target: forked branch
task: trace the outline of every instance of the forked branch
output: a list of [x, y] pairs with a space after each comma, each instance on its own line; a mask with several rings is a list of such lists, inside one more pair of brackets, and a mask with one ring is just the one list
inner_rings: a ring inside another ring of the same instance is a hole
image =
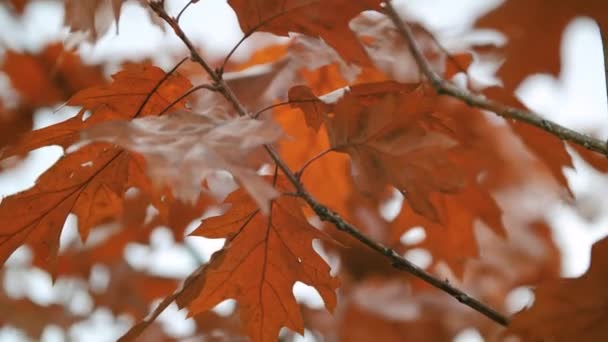
[[[450, 295], [462, 303], [475, 310], [501, 325], [508, 325], [508, 319], [498, 312], [445, 281], [441, 280], [410, 262], [392, 249], [383, 245], [367, 236], [356, 227], [346, 221], [338, 214], [317, 201], [305, 188], [296, 175], [286, 164], [275, 149], [269, 145], [264, 145], [265, 148], [277, 166], [286, 176], [296, 190], [296, 194], [306, 202], [321, 220], [332, 223], [337, 229], [350, 235], [364, 244], [368, 247], [382, 255], [397, 269], [407, 272], [417, 277]], [[187, 36], [182, 30], [176, 20], [167, 14], [161, 2], [150, 2], [150, 8], [166, 21], [176, 34], [184, 43], [190, 51], [192, 60], [200, 64], [213, 80], [215, 90], [222, 94], [232, 105], [238, 114], [242, 116], [249, 115], [234, 93], [221, 77], [221, 72], [215, 71], [197, 51]]]
[[384, 5], [385, 11], [387, 15], [395, 25], [398, 31], [407, 43], [418, 66], [421, 71], [429, 81], [438, 94], [445, 94], [459, 99], [471, 106], [490, 111], [506, 119], [513, 119], [533, 125], [550, 133], [563, 140], [569, 141], [582, 146], [588, 149], [602, 154], [608, 157], [608, 145], [606, 142], [578, 132], [546, 119], [536, 112], [515, 108], [489, 99], [482, 95], [473, 93], [465, 89], [460, 88], [452, 83], [447, 81], [433, 71], [429, 63], [423, 55], [415, 39], [410, 26], [404, 21], [400, 17], [391, 3], [391, 1], [387, 1]]

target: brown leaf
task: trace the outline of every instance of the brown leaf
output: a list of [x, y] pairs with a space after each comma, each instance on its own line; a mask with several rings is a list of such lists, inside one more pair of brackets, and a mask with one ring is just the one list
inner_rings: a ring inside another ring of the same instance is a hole
[[18, 12], [16, 13], [22, 14], [29, 1], [30, 0], [9, 0], [10, 5]]
[[[15, 143], [22, 134], [31, 130], [33, 123], [33, 113], [31, 110], [23, 109], [10, 110], [3, 108], [2, 103], [0, 103], [0, 151], [7, 145]], [[2, 155], [4, 151], [0, 152], [0, 156]]]
[[[0, 261], [4, 262], [14, 250], [25, 243], [30, 244], [36, 254], [48, 263], [51, 270], [56, 269], [56, 257], [59, 246], [59, 237], [67, 215], [74, 210], [78, 215], [83, 215], [83, 225], [79, 227], [83, 239], [87, 237], [89, 227], [84, 224], [101, 223], [108, 213], [105, 209], [109, 204], [103, 207], [94, 207], [90, 201], [95, 199], [98, 203], [102, 202], [97, 196], [100, 189], [112, 190], [120, 193], [126, 189], [126, 168], [128, 161], [127, 155], [114, 148], [97, 144], [90, 146], [61, 159], [38, 179], [34, 187], [3, 199], [0, 205], [0, 220], [7, 223], [2, 226], [0, 236]], [[113, 177], [120, 174], [118, 178]]]
[[433, 264], [441, 261], [446, 262], [458, 277], [462, 276], [464, 270], [465, 262], [470, 258], [477, 258], [479, 252], [474, 230], [477, 220], [481, 220], [498, 233], [502, 235], [505, 230], [501, 220], [502, 212], [492, 197], [477, 186], [470, 186], [457, 193], [448, 195], [440, 194], [432, 194], [431, 199], [434, 206], [441, 209], [439, 212], [441, 216], [438, 223], [416, 213], [409, 207], [405, 206], [397, 218], [393, 221], [391, 231], [396, 241], [405, 233], [415, 227], [424, 227], [427, 238], [418, 246], [429, 251], [433, 257]]
[[[64, 24], [69, 27], [71, 32], [81, 32], [85, 33], [90, 41], [95, 41], [102, 37], [110, 28], [114, 21], [116, 24], [116, 33], [119, 34], [119, 21], [123, 3], [127, 0], [65, 0], [65, 17]], [[151, 10], [146, 11], [152, 23], [162, 29], [163, 27], [163, 21], [158, 18]], [[136, 3], [147, 9], [147, 0], [137, 0]]]
[[290, 0], [286, 1], [268, 0], [230, 0], [229, 3], [236, 12], [242, 30], [247, 34], [259, 31], [268, 32], [283, 36], [287, 36], [289, 32], [298, 32], [314, 37], [320, 37], [337, 50], [341, 56], [350, 62], [369, 64], [369, 58], [355, 35], [348, 27], [349, 21], [363, 11], [368, 10], [379, 10], [380, 0], [362, 0], [358, 1], [340, 0]]
[[[394, 80], [401, 82], [422, 82], [422, 75], [406, 41], [398, 31], [389, 17], [385, 16], [378, 16], [377, 13], [369, 12], [354, 19], [351, 23], [352, 28], [362, 42], [365, 49], [377, 68]], [[450, 78], [457, 72], [466, 71], [472, 61], [472, 54], [463, 52], [450, 54], [438, 42], [434, 35], [422, 26], [415, 23], [408, 23], [413, 33], [421, 52], [428, 62], [432, 70], [446, 79]]]
[[27, 299], [13, 299], [3, 293], [0, 296], [0, 324], [5, 327], [10, 326], [24, 331], [27, 335], [35, 340], [40, 340], [46, 327], [51, 325], [67, 329], [77, 322], [85, 319], [85, 317], [75, 314], [69, 312], [68, 308], [57, 304], [52, 304], [44, 306], [35, 303]]
[[[539, 160], [545, 164], [553, 176], [560, 185], [569, 191], [568, 183], [563, 171], [563, 167], [573, 168], [572, 159], [565, 147], [565, 143], [558, 137], [539, 128], [522, 122], [511, 120], [507, 120], [508, 124], [515, 133]], [[508, 92], [504, 89], [496, 87], [492, 87], [484, 90], [484, 94], [493, 99], [505, 104], [518, 108], [525, 108], [525, 106], [513, 95]]]
[[96, 40], [108, 31], [114, 20], [118, 23], [120, 16], [122, 4], [125, 0], [65, 0], [65, 25], [70, 27], [71, 32], [81, 31], [89, 34], [91, 40]]
[[136, 321], [148, 315], [152, 302], [156, 299], [163, 298], [173, 292], [178, 287], [178, 281], [175, 279], [155, 275], [133, 269], [125, 260], [109, 265], [110, 279], [106, 289], [100, 293], [91, 293], [96, 307], [109, 307], [116, 315], [126, 313], [131, 315]]
[[203, 189], [202, 185], [208, 176], [220, 170], [228, 171], [245, 187], [266, 214], [269, 208], [269, 200], [276, 196], [276, 191], [257, 175], [257, 169], [264, 163], [262, 145], [273, 142], [283, 135], [279, 126], [270, 121], [262, 121], [244, 117], [231, 119], [215, 118], [188, 112], [177, 112], [166, 116], [142, 118], [130, 121], [114, 121], [92, 127], [82, 132], [83, 139], [88, 140], [111, 142], [142, 154], [147, 159], [148, 175], [159, 184], [169, 186], [177, 197], [189, 201], [195, 201]]
[[6, 72], [19, 95], [22, 107], [34, 109], [40, 107], [52, 105], [66, 100], [79, 90], [106, 83], [102, 70], [99, 66], [92, 66], [84, 64], [76, 53], [66, 51], [62, 43], [53, 43], [48, 45], [39, 54], [20, 53], [8, 50], [1, 70]]
[[523, 79], [535, 73], [548, 73], [556, 76], [560, 70], [560, 45], [564, 29], [569, 22], [578, 16], [586, 16], [595, 19], [604, 27], [608, 27], [608, 17], [604, 14], [608, 12], [608, 2], [601, 0], [572, 1], [568, 0], [508, 0], [476, 22], [476, 27], [495, 29], [506, 35], [508, 40], [504, 49], [504, 62], [498, 72], [508, 91], [512, 92]]
[[[32, 188], [3, 199], [0, 205], [0, 217], [3, 222], [11, 222], [0, 227], [0, 262], [4, 262], [16, 248], [25, 243], [32, 245], [37, 258], [45, 261], [53, 273], [56, 269], [56, 258], [61, 230], [68, 214], [73, 211], [79, 218], [79, 232], [85, 240], [91, 227], [120, 216], [122, 211], [122, 195], [133, 184], [145, 184], [144, 175], [136, 172], [139, 168], [132, 164], [137, 162], [127, 153], [118, 148], [102, 144], [93, 144], [63, 157], [40, 177]], [[22, 154], [39, 147], [56, 144], [66, 147], [79, 139], [78, 125], [82, 122], [82, 128], [105, 120], [133, 117], [148, 94], [152, 92], [149, 101], [139, 115], [159, 114], [157, 108], [163, 108], [190, 87], [189, 81], [178, 75], [170, 76], [156, 91], [152, 91], [164, 74], [160, 69], [147, 66], [133, 67], [114, 75], [115, 82], [108, 86], [102, 86], [81, 91], [70, 100], [69, 104], [83, 106], [93, 112], [87, 120], [82, 121], [84, 110], [76, 117], [63, 122], [28, 134], [2, 156], [13, 154]]]
[[[317, 239], [327, 240], [328, 237], [309, 225], [301, 211], [301, 203], [293, 196], [282, 196], [272, 202], [270, 215], [266, 217], [259, 212], [256, 203], [241, 189], [229, 195], [226, 202], [231, 204], [229, 211], [224, 215], [204, 220], [202, 224], [193, 234], [213, 238], [228, 238], [224, 249], [214, 254], [209, 264], [195, 281], [191, 291], [177, 299], [180, 306], [188, 305], [192, 314], [210, 310], [217, 304], [228, 298], [234, 298], [238, 302], [241, 318], [252, 341], [268, 341], [276, 339], [281, 326], [285, 326], [292, 330], [302, 333], [304, 328], [299, 308], [292, 291], [295, 282], [300, 281], [315, 287], [325, 302], [327, 309], [332, 310], [336, 303], [335, 290], [339, 282], [329, 274], [330, 268], [312, 248], [312, 240]], [[286, 184], [286, 180], [279, 179], [277, 185], [281, 191], [290, 191]]]
[[606, 289], [608, 285], [608, 237], [593, 245], [591, 255], [591, 265], [586, 273], [578, 278], [558, 280], [541, 284], [535, 290], [535, 300], [533, 306], [516, 314], [509, 326], [508, 332], [520, 335], [526, 341], [539, 341], [543, 340], [560, 341], [601, 341], [608, 340], [608, 293]]
[[[383, 191], [387, 185], [392, 185], [405, 194], [409, 203], [415, 211], [433, 220], [438, 220], [438, 214], [427, 196], [432, 192], [454, 192], [463, 186], [463, 177], [449, 160], [446, 153], [449, 149], [457, 144], [433, 114], [438, 97], [427, 94], [419, 84], [408, 84], [402, 85], [391, 81], [357, 85], [345, 90], [336, 102], [327, 107], [333, 111], [333, 117], [325, 116], [331, 146], [335, 151], [350, 154], [353, 174], [358, 185], [363, 191], [371, 194]], [[338, 95], [332, 94], [325, 96], [326, 104]]]

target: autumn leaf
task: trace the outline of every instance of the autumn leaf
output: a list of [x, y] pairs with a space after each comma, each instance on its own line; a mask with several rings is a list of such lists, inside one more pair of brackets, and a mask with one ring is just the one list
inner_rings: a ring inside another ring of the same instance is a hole
[[[380, 16], [372, 12], [367, 12], [351, 21], [351, 28], [359, 38], [376, 67], [393, 80], [400, 82], [422, 82], [422, 78], [416, 62], [407, 43], [398, 31], [391, 19], [386, 16]], [[456, 73], [466, 71], [472, 61], [472, 55], [467, 51], [447, 52], [443, 46], [438, 44], [438, 38], [421, 25], [414, 23], [408, 23], [423, 54], [430, 66], [438, 74], [449, 80]], [[400, 62], [395, 63], [396, 59]]]
[[[72, 212], [78, 216], [80, 235], [84, 241], [93, 226], [121, 215], [123, 194], [133, 184], [143, 184], [147, 182], [136, 159], [120, 149], [106, 144], [92, 144], [65, 156], [39, 177], [34, 187], [6, 198], [0, 204], [0, 220], [7, 223], [0, 230], [0, 262], [4, 262], [16, 248], [25, 243], [31, 244], [37, 257], [46, 261], [51, 271], [56, 270], [56, 259], [60, 234], [67, 215]], [[59, 145], [66, 147], [78, 141], [80, 134], [77, 126], [86, 127], [90, 124], [118, 118], [130, 118], [138, 113], [138, 109], [150, 95], [146, 105], [139, 112], [142, 116], [156, 114], [189, 88], [190, 82], [178, 75], [171, 76], [156, 90], [157, 83], [164, 77], [164, 72], [157, 68], [146, 66], [133, 66], [113, 76], [115, 81], [111, 85], [89, 88], [73, 96], [68, 103], [74, 105], [81, 105], [92, 112], [83, 122], [84, 110], [75, 118], [30, 133], [2, 154], [3, 158], [16, 154], [23, 154], [35, 148], [50, 145]], [[175, 106], [184, 106], [182, 101]]]
[[[563, 171], [564, 168], [573, 168], [572, 159], [566, 149], [565, 144], [561, 139], [537, 127], [524, 123], [508, 120], [508, 124], [514, 132], [538, 159], [545, 164], [557, 182], [570, 192], [568, 183]], [[504, 89], [496, 87], [492, 87], [484, 90], [484, 94], [493, 99], [517, 108], [526, 108], [519, 100]]]
[[52, 105], [66, 100], [79, 90], [103, 84], [105, 80], [101, 67], [84, 64], [76, 54], [66, 50], [62, 43], [53, 43], [48, 45], [40, 52], [36, 54], [15, 52], [11, 50], [7, 51], [2, 68], [10, 79], [12, 85], [18, 93], [22, 106], [34, 108]]
[[523, 337], [525, 341], [539, 341], [543, 340], [562, 341], [602, 341], [608, 339], [608, 294], [605, 290], [608, 286], [608, 239], [605, 238], [593, 245], [591, 253], [591, 265], [585, 274], [578, 278], [568, 279], [544, 283], [535, 288], [535, 304], [515, 315], [507, 331]]
[[338, 152], [346, 153], [351, 157], [352, 173], [361, 190], [370, 193], [381, 191], [388, 185], [393, 185], [408, 198], [408, 202], [415, 211], [433, 220], [438, 220], [439, 216], [427, 196], [432, 192], [455, 192], [463, 185], [463, 178], [447, 157], [446, 152], [458, 143], [453, 140], [440, 122], [432, 115], [435, 110], [434, 103], [435, 96], [426, 96], [424, 89], [417, 84], [400, 85], [394, 82], [381, 82], [350, 87], [342, 92], [336, 92], [325, 96], [326, 102], [336, 101], [325, 107], [332, 109], [333, 117], [309, 111], [326, 108], [304, 104], [302, 109], [310, 112], [306, 114], [309, 118], [324, 115], [332, 149]]
[[369, 58], [355, 35], [349, 28], [349, 21], [363, 11], [368, 10], [380, 10], [380, 0], [362, 0], [358, 1], [340, 0], [290, 0], [286, 1], [266, 0], [229, 0], [229, 4], [236, 12], [241, 28], [247, 36], [255, 32], [269, 32], [286, 37], [289, 32], [298, 32], [314, 37], [321, 37], [343, 57], [348, 61], [363, 64], [369, 63]]
[[[1, 66], [10, 94], [0, 94], [0, 170], [21, 163], [21, 157], [45, 146], [60, 146], [65, 154], [38, 178], [34, 186], [0, 201], [0, 277], [30, 266], [50, 272], [54, 281], [64, 277], [89, 299], [93, 312], [103, 309], [115, 317], [127, 313], [138, 321], [120, 340], [175, 340], [154, 320], [174, 301], [195, 316], [191, 340], [234, 340], [272, 341], [294, 339], [296, 333], [312, 332], [316, 340], [451, 340], [468, 328], [488, 341], [502, 340], [515, 291], [539, 284], [536, 304], [514, 317], [511, 334], [521, 334], [524, 339], [605, 340], [606, 300], [602, 270], [606, 240], [595, 244], [591, 270], [579, 279], [557, 281], [561, 257], [539, 195], [554, 200], [568, 184], [563, 169], [573, 165], [564, 142], [545, 130], [516, 121], [500, 119], [475, 107], [464, 92], [453, 96], [439, 92], [425, 79], [399, 27], [400, 19], [383, 14], [381, 0], [228, 0], [245, 35], [236, 45], [278, 44], [258, 50], [242, 63], [232, 53], [214, 60], [182, 24], [202, 2], [186, 1], [174, 8], [174, 2], [135, 0], [157, 25], [170, 28], [187, 47], [187, 57], [168, 74], [146, 62], [125, 64], [107, 81], [102, 70], [114, 68], [117, 56], [90, 66], [59, 42], [18, 51], [7, 50]], [[477, 22], [477, 27], [494, 28], [506, 34], [505, 60], [499, 72], [506, 87], [485, 89], [483, 95], [512, 107], [524, 107], [512, 94], [516, 85], [533, 72], [559, 72], [559, 40], [568, 21], [582, 14], [599, 20], [608, 7], [601, 1], [509, 0]], [[398, 12], [419, 22], [404, 22], [431, 69], [449, 82], [456, 73], [466, 72], [474, 58], [483, 65], [495, 47], [481, 46], [447, 26], [439, 33], [426, 28], [424, 14]], [[12, 298], [9, 288], [23, 285], [7, 277], [0, 298], [0, 324], [13, 325], [38, 339], [49, 322], [67, 331], [92, 315], [76, 315], [58, 306], [43, 307], [32, 300]], [[137, 268], [125, 254], [131, 244], [157, 244], [155, 232], [160, 227], [173, 233], [176, 249], [187, 247], [198, 267], [176, 290], [178, 279], [164, 278]], [[125, 0], [65, 0], [64, 23], [75, 33], [69, 41], [86, 38], [93, 43], [119, 23]], [[206, 217], [192, 235], [225, 240], [225, 246], [204, 264], [184, 236], [202, 217]], [[60, 123], [31, 131], [32, 120], [61, 104], [76, 115]], [[308, 284], [319, 293], [326, 306], [312, 310], [293, 296], [296, 282]], [[0, 7], [26, 26], [34, 1], [6, 0]], [[420, 269], [404, 267], [414, 248], [429, 252], [432, 263]], [[573, 149], [600, 171], [608, 170], [606, 159], [579, 146]], [[215, 305], [232, 298], [238, 305], [229, 315], [216, 313]], [[77, 236], [62, 231], [69, 214], [77, 220]], [[405, 241], [413, 226], [422, 228], [425, 236], [417, 242]], [[23, 266], [20, 253], [5, 263], [15, 250], [25, 245], [32, 254]], [[286, 39], [261, 35], [257, 41], [250, 40], [256, 31], [290, 37]], [[336, 276], [321, 256], [337, 261]], [[244, 108], [251, 116], [233, 117], [234, 108]], [[406, 196], [399, 213], [396, 191]], [[278, 151], [269, 160], [266, 143]], [[194, 90], [189, 78], [202, 85]], [[240, 188], [228, 196], [236, 181]], [[227, 196], [225, 207], [215, 205]], [[472, 78], [466, 85], [478, 89]], [[274, 168], [274, 176], [261, 176]], [[336, 295], [340, 276], [340, 302]]]
[[276, 191], [259, 176], [255, 173], [264, 161], [261, 145], [273, 142], [282, 135], [279, 126], [270, 121], [255, 120], [250, 118], [219, 118], [187, 112], [177, 112], [166, 116], [142, 118], [129, 121], [114, 121], [92, 127], [82, 132], [83, 139], [88, 140], [110, 142], [140, 153], [146, 158], [149, 176], [157, 183], [170, 186], [177, 197], [191, 202], [195, 201], [203, 190], [202, 185], [208, 176], [222, 170], [229, 172], [245, 187], [266, 214], [269, 210], [268, 201], [276, 196]]
[[602, 155], [589, 150], [579, 145], [575, 144], [568, 144], [578, 154], [590, 165], [601, 172], [606, 173], [608, 172], [608, 161], [606, 157]]
[[[272, 201], [270, 214], [266, 216], [262, 215], [256, 203], [240, 188], [225, 200], [232, 206], [224, 215], [204, 220], [193, 234], [211, 238], [227, 238], [227, 242], [222, 250], [214, 254], [209, 264], [191, 287], [197, 290], [192, 290], [178, 299], [179, 306], [188, 306], [191, 314], [207, 311], [225, 299], [234, 298], [238, 303], [242, 321], [250, 338], [254, 341], [268, 341], [276, 339], [280, 328], [285, 326], [302, 334], [304, 328], [299, 308], [292, 291], [295, 282], [300, 281], [315, 287], [323, 299], [327, 308], [332, 311], [336, 303], [335, 291], [339, 282], [329, 274], [330, 268], [312, 248], [312, 241], [316, 239], [328, 240], [328, 237], [310, 225], [302, 213], [300, 203], [295, 197], [283, 195]], [[291, 191], [283, 179], [277, 179], [277, 188], [282, 191]]]
[[125, 260], [107, 266], [110, 272], [109, 277], [110, 278], [106, 289], [96, 293], [92, 291], [91, 295], [95, 305], [99, 307], [109, 307], [117, 314], [130, 314], [135, 320], [140, 319], [146, 316], [152, 302], [156, 299], [162, 298], [169, 294], [177, 288], [179, 282], [175, 279], [151, 274], [145, 271], [133, 269]]
[[33, 114], [31, 110], [23, 109], [5, 109], [0, 101], [0, 150], [4, 148], [7, 145], [14, 144], [20, 135], [31, 130], [33, 122]]
[[59, 304], [41, 305], [25, 298], [18, 299], [12, 298], [4, 293], [0, 293], [0, 323], [5, 327], [10, 326], [24, 331], [28, 337], [38, 340], [42, 337], [44, 331], [50, 325], [68, 329], [74, 324], [85, 319], [85, 316], [72, 313], [65, 307]]
[[560, 45], [562, 38], [562, 34], [567, 24], [576, 17], [585, 16], [595, 19], [602, 27], [608, 27], [608, 18], [605, 14], [608, 10], [608, 2], [601, 0], [571, 1], [566, 0], [509, 0], [476, 21], [476, 27], [495, 29], [506, 35], [507, 41], [504, 51], [504, 62], [498, 72], [506, 87], [509, 91], [513, 91], [520, 82], [530, 75], [537, 73], [546, 73], [557, 75], [560, 70]]
[[[93, 145], [61, 159], [48, 171], [41, 175], [34, 187], [2, 200], [0, 207], [0, 221], [7, 223], [2, 226], [0, 237], [0, 261], [4, 262], [14, 250], [25, 243], [31, 245], [37, 255], [46, 260], [52, 270], [56, 267], [55, 261], [59, 245], [59, 237], [67, 215], [74, 210], [84, 221], [80, 230], [84, 240], [87, 235], [87, 222], [100, 223], [107, 213], [106, 208], [112, 202], [104, 203], [108, 190], [118, 193], [125, 190], [127, 159], [119, 150], [108, 146], [101, 147]], [[92, 152], [95, 156], [95, 162], [91, 161]], [[97, 207], [97, 203], [103, 206]]]
[[398, 241], [400, 237], [414, 227], [423, 227], [426, 235], [424, 241], [416, 246], [428, 250], [433, 256], [433, 264], [442, 261], [447, 263], [458, 277], [462, 276], [464, 270], [465, 262], [470, 258], [476, 258], [479, 254], [478, 244], [474, 230], [477, 221], [480, 220], [486, 224], [499, 235], [504, 235], [505, 230], [501, 220], [502, 212], [492, 197], [477, 186], [469, 186], [456, 194], [432, 194], [430, 199], [435, 207], [441, 208], [439, 221], [433, 221], [418, 214], [408, 206], [403, 207], [400, 214], [391, 224], [391, 231], [394, 240]]
[[22, 14], [25, 9], [25, 8], [27, 5], [29, 0], [9, 0], [9, 4], [14, 8], [14, 10], [21, 14]]

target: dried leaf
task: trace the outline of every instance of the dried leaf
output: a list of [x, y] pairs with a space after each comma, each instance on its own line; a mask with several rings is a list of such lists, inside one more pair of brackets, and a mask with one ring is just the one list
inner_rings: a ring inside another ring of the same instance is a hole
[[11, 80], [12, 85], [18, 93], [22, 107], [29, 108], [35, 108], [52, 105], [66, 100], [79, 90], [103, 84], [105, 80], [102, 70], [99, 66], [85, 65], [75, 53], [66, 51], [62, 43], [53, 43], [48, 45], [39, 54], [19, 53], [11, 50], [7, 51], [2, 68]]
[[[193, 234], [213, 238], [228, 238], [225, 247], [214, 255], [209, 264], [198, 278], [192, 290], [177, 300], [181, 307], [189, 304], [190, 313], [194, 314], [210, 310], [217, 304], [228, 298], [234, 298], [238, 302], [242, 322], [246, 325], [246, 331], [252, 341], [268, 341], [276, 339], [281, 326], [285, 326], [292, 330], [302, 333], [304, 328], [299, 308], [292, 291], [295, 282], [300, 281], [315, 287], [323, 299], [327, 308], [332, 311], [336, 303], [335, 290], [339, 282], [329, 274], [330, 268], [312, 248], [312, 239], [328, 240], [328, 237], [309, 225], [301, 211], [301, 205], [297, 198], [289, 196], [282, 196], [272, 201], [270, 216], [261, 215], [255, 202], [242, 190], [238, 190], [229, 196], [226, 202], [231, 204], [229, 211], [224, 215], [204, 220], [202, 224]], [[286, 180], [279, 179], [277, 183], [278, 188], [283, 191], [290, 191], [286, 184]]]
[[569, 22], [579, 16], [587, 16], [595, 19], [604, 27], [608, 26], [608, 18], [605, 14], [608, 10], [608, 2], [601, 0], [571, 1], [566, 0], [508, 0], [476, 22], [476, 27], [495, 29], [506, 35], [508, 41], [504, 49], [504, 62], [498, 72], [506, 87], [510, 92], [514, 91], [518, 84], [528, 76], [537, 73], [546, 73], [557, 75], [560, 70], [560, 45], [564, 29]]
[[363, 64], [369, 63], [369, 58], [355, 35], [348, 27], [349, 21], [364, 10], [380, 10], [380, 0], [362, 0], [358, 1], [340, 0], [290, 0], [286, 1], [266, 0], [231, 0], [227, 3], [236, 11], [242, 31], [248, 34], [259, 31], [268, 32], [283, 36], [287, 36], [289, 32], [298, 32], [314, 37], [320, 37], [337, 50], [340, 55], [348, 61]]
[[535, 290], [535, 301], [531, 308], [525, 309], [514, 316], [509, 328], [508, 332], [520, 335], [526, 341], [550, 340], [555, 341], [602, 341], [608, 339], [608, 318], [606, 314], [608, 303], [608, 294], [605, 290], [608, 286], [608, 239], [605, 238], [593, 245], [591, 255], [591, 265], [587, 272], [579, 278], [558, 280], [541, 284]]
[[178, 112], [166, 116], [142, 118], [130, 121], [117, 121], [105, 123], [89, 128], [82, 132], [83, 139], [110, 142], [142, 154], [146, 158], [149, 176], [158, 184], [170, 186], [177, 197], [191, 202], [195, 201], [203, 189], [203, 184], [207, 177], [221, 170], [228, 171], [245, 187], [266, 214], [269, 209], [269, 200], [276, 196], [276, 191], [258, 176], [256, 171], [264, 163], [262, 145], [273, 142], [283, 135], [279, 126], [270, 121], [262, 121], [249, 118], [218, 119], [189, 112]]
[[[409, 203], [415, 211], [435, 221], [439, 218], [436, 210], [427, 197], [432, 192], [454, 192], [462, 187], [464, 180], [446, 154], [448, 150], [457, 144], [443, 126], [433, 115], [438, 97], [426, 95], [422, 87], [418, 84], [401, 85], [394, 82], [382, 82], [354, 86], [343, 91], [330, 94], [325, 96], [326, 103], [336, 101], [325, 107], [333, 111], [333, 116], [325, 116], [331, 146], [335, 151], [350, 154], [352, 165], [352, 171], [357, 183], [362, 190], [371, 194], [383, 191], [387, 185], [392, 185], [405, 194]], [[315, 112], [306, 114], [311, 117], [321, 115]], [[306, 105], [302, 110], [311, 110], [312, 106]]]
[[[0, 220], [7, 223], [0, 228], [0, 262], [2, 263], [22, 244], [29, 244], [33, 247], [36, 257], [45, 261], [51, 272], [55, 273], [59, 238], [65, 219], [71, 211], [79, 217], [79, 230], [82, 240], [86, 239], [92, 226], [120, 216], [122, 211], [122, 195], [133, 184], [146, 184], [145, 176], [137, 171], [141, 168], [133, 164], [138, 162], [121, 149], [103, 144], [93, 144], [63, 157], [40, 177], [32, 188], [3, 199], [0, 203]], [[83, 128], [91, 124], [113, 119], [133, 117], [147, 95], [153, 93], [139, 115], [159, 114], [158, 108], [163, 108], [190, 87], [190, 82], [178, 75], [171, 76], [154, 92], [155, 87], [164, 74], [160, 69], [147, 66], [133, 66], [113, 76], [116, 81], [110, 85], [91, 88], [80, 92], [70, 99], [70, 104], [83, 106], [93, 112], [87, 120], [82, 121], [84, 110], [78, 116], [55, 125], [26, 134], [16, 145], [4, 151], [3, 158], [16, 154], [23, 154], [35, 148], [56, 144], [66, 147], [79, 140], [79, 123]], [[176, 105], [183, 107], [183, 102]]]

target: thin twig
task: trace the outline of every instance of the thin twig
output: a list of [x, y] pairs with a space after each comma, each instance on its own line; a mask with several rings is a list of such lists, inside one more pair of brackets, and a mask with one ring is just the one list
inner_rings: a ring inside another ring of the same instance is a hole
[[319, 102], [320, 100], [316, 98], [312, 99], [301, 99], [291, 100], [270, 105], [261, 109], [252, 116], [252, 117], [257, 119], [262, 113], [268, 110], [278, 107], [286, 105], [289, 105], [297, 103], [304, 103]]
[[247, 111], [238, 100], [232, 91], [227, 91], [228, 87], [226, 83], [218, 73], [213, 70], [213, 69], [199, 53], [177, 22], [164, 10], [164, 1], [151, 1], [149, 4], [150, 8], [161, 18], [170, 25], [173, 30], [186, 46], [190, 52], [192, 60], [203, 67], [206, 72], [212, 79], [217, 90], [221, 92], [236, 110], [238, 114], [242, 116], [247, 115]]
[[221, 77], [224, 71], [224, 69], [230, 59], [236, 51], [244, 42], [248, 38], [254, 33], [258, 31], [262, 27], [282, 15], [282, 13], [277, 13], [261, 21], [253, 27], [249, 28], [248, 32], [244, 33], [244, 35], [235, 45], [226, 56], [217, 71], [218, 75]]
[[504, 118], [517, 120], [537, 127], [563, 140], [569, 141], [582, 146], [589, 150], [600, 153], [608, 157], [608, 147], [606, 143], [600, 140], [567, 128], [547, 119], [545, 119], [538, 113], [511, 107], [495, 101], [488, 99], [484, 95], [475, 94], [459, 87], [445, 80], [432, 70], [428, 62], [423, 55], [418, 45], [415, 40], [413, 33], [409, 25], [399, 17], [390, 1], [387, 1], [384, 6], [385, 11], [407, 43], [419, 68], [429, 81], [438, 94], [445, 94], [461, 100], [471, 106], [490, 111]]
[[190, 0], [180, 11], [175, 19], [175, 21], [179, 23], [180, 19], [182, 15], [187, 9], [189, 6], [199, 1], [200, 0]]
[[328, 153], [334, 151], [334, 148], [329, 148], [318, 154], [307, 161], [305, 163], [295, 175], [297, 179], [301, 179], [302, 176], [307, 167], [309, 166], [315, 161], [319, 159]]
[[222, 63], [218, 69], [218, 73], [221, 75], [223, 74], [225, 67], [232, 56], [245, 40], [252, 35], [255, 31], [251, 31], [247, 33], [246, 33], [233, 47], [230, 51], [225, 57]]
[[[375, 241], [364, 234], [354, 226], [343, 219], [336, 213], [320, 203], [306, 190], [292, 170], [291, 170], [272, 146], [264, 144], [264, 147], [278, 167], [292, 184], [301, 198], [310, 206], [320, 219], [334, 224], [337, 229], [350, 235], [387, 258], [395, 268], [405, 271], [419, 278], [450, 295], [462, 303], [477, 311], [501, 325], [507, 325], [508, 321], [506, 317], [484, 304], [471, 297], [462, 291], [439, 279], [410, 262], [391, 249]], [[165, 11], [161, 3], [150, 2], [150, 7], [173, 28], [177, 36], [181, 39], [191, 52], [193, 60], [201, 65], [209, 74], [217, 86], [219, 91], [233, 106], [239, 115], [244, 116], [248, 114], [236, 97], [234, 93], [218, 74], [212, 69], [196, 50], [179, 26]]]
[[194, 281], [199, 274], [204, 270], [205, 265], [201, 265], [198, 269], [193, 272], [183, 283], [181, 287], [176, 290], [170, 295], [164, 298], [152, 312], [146, 317], [138, 322], [133, 326], [122, 336], [117, 340], [120, 342], [132, 341], [136, 340], [147, 327], [154, 322], [154, 321], [164, 310], [187, 290], [189, 290], [190, 286], [195, 283]]
[[149, 93], [148, 93], [146, 97], [137, 110], [133, 116], [133, 118], [135, 118], [139, 116], [145, 106], [160, 87], [185, 61], [189, 59], [186, 57], [181, 60], [159, 80]]
[[174, 100], [157, 114], [159, 116], [163, 114], [167, 111], [172, 107], [188, 96], [197, 91], [201, 89], [206, 89], [212, 91], [217, 91], [217, 87], [213, 85], [209, 84], [201, 84], [190, 89], [180, 96]]

